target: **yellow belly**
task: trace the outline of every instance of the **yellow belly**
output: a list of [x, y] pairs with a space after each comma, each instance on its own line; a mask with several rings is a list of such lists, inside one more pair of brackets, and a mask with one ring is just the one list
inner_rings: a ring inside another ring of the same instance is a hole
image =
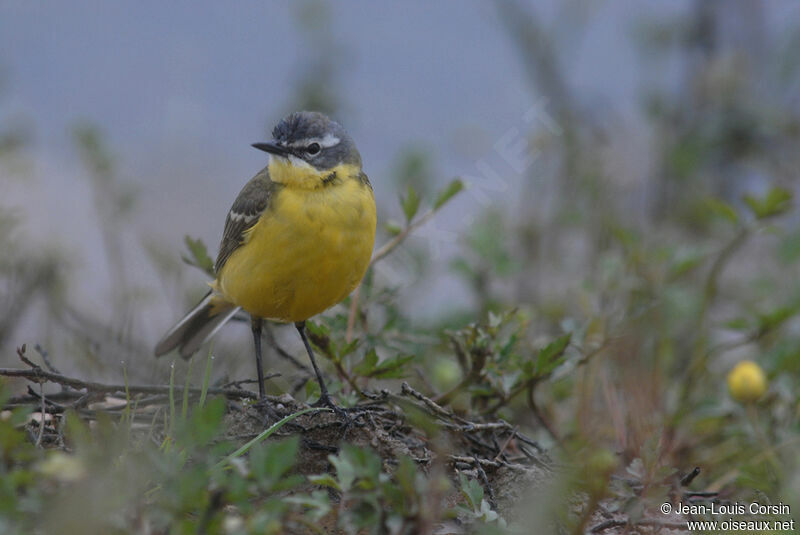
[[246, 243], [233, 252], [218, 275], [215, 285], [222, 297], [258, 317], [291, 322], [304, 321], [343, 300], [359, 283], [368, 267], [374, 244], [376, 221], [375, 203], [371, 189], [356, 179], [348, 179], [339, 184], [314, 190], [297, 189], [286, 187], [277, 191], [271, 205], [258, 222], [247, 232]]

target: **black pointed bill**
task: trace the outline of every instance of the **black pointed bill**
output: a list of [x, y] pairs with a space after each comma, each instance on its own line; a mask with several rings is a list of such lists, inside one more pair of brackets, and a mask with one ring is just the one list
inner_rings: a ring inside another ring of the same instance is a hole
[[252, 147], [277, 156], [287, 157], [290, 153], [288, 149], [275, 143], [271, 142], [259, 142], [257, 143], [253, 143]]

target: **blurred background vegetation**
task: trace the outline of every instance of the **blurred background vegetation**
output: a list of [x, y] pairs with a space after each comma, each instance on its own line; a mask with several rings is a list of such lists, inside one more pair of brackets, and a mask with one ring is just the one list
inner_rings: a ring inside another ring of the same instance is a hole
[[[176, 104], [165, 128], [175, 137], [129, 146], [125, 123], [110, 110], [129, 106], [120, 93], [87, 117], [60, 116], [60, 130], [35, 111], [43, 89], [28, 90], [10, 66], [26, 61], [23, 46], [3, 46], [0, 61], [0, 171], [7, 194], [0, 201], [0, 356], [4, 366], [17, 366], [16, 346], [39, 344], [61, 370], [92, 379], [165, 384], [173, 361], [151, 359], [151, 347], [163, 330], [204, 293], [205, 275], [183, 263], [185, 235], [202, 240], [213, 258], [229, 202], [260, 164], [258, 156], [229, 148], [258, 140], [286, 111], [309, 108], [332, 113], [354, 134], [379, 198], [379, 247], [420, 218], [455, 176], [467, 185], [399, 248], [373, 267], [360, 291], [355, 322], [348, 327], [350, 300], [317, 320], [317, 344], [337, 366], [325, 365], [341, 398], [355, 400], [357, 391], [403, 374], [415, 388], [462, 413], [505, 418], [572, 460], [589, 451], [606, 451], [653, 495], [662, 496], [665, 473], [703, 469], [695, 484], [735, 500], [761, 497], [800, 506], [800, 286], [800, 228], [793, 202], [800, 159], [800, 12], [794, 2], [692, 1], [644, 6], [638, 3], [501, 1], [426, 13], [415, 5], [398, 27], [420, 33], [385, 37], [417, 43], [382, 56], [398, 90], [381, 102], [385, 79], [371, 78], [370, 47], [382, 48], [359, 7], [311, 0], [259, 14], [258, 31], [291, 36], [290, 46], [255, 49], [260, 61], [241, 68], [261, 72], [276, 98], [245, 102], [249, 125], [216, 120], [260, 78], [212, 80], [188, 92], [209, 96]], [[250, 377], [252, 356], [246, 326], [233, 324], [214, 342], [214, 382]], [[741, 360], [753, 360], [767, 374], [764, 395], [733, 397], [725, 378]], [[35, 75], [64, 108], [71, 98], [58, 90], [64, 68], [86, 69], [86, 92], [105, 64], [46, 65]], [[303, 375], [274, 356], [270, 359], [283, 375], [268, 384], [272, 392], [302, 391]], [[250, 47], [234, 25], [245, 13], [226, 13], [208, 43], [236, 40], [237, 47]], [[33, 35], [32, 11], [12, 4], [0, 7], [3, 28], [18, 24]], [[186, 51], [190, 40], [176, 39], [169, 60], [212, 68]], [[290, 328], [273, 327], [275, 342], [291, 353], [302, 354]], [[158, 83], [120, 76], [115, 83], [141, 88], [147, 99]], [[177, 375], [200, 382], [204, 367], [177, 362]], [[487, 53], [464, 60], [458, 52], [484, 40]], [[131, 42], [148, 39], [146, 26], [133, 26]], [[172, 99], [191, 81], [171, 80]], [[152, 56], [122, 56], [130, 62], [158, 61]], [[377, 369], [377, 361], [398, 366], [399, 372]], [[101, 25], [103, 13], [84, 16]], [[63, 44], [50, 37], [43, 48]]]

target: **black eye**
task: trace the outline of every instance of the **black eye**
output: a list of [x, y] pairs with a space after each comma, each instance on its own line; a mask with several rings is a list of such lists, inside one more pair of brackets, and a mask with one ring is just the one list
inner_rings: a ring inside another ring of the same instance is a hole
[[317, 143], [312, 143], [306, 147], [306, 152], [311, 155], [315, 155], [320, 152], [320, 145]]

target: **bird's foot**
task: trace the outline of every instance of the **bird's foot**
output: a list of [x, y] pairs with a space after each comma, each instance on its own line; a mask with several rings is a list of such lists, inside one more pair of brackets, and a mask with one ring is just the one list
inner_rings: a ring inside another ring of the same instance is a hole
[[255, 401], [251, 406], [264, 416], [264, 425], [268, 424], [270, 420], [278, 421], [280, 417], [270, 403], [266, 397], [262, 397]]
[[312, 404], [312, 407], [326, 407], [332, 410], [338, 417], [344, 421], [345, 428], [349, 428], [353, 423], [353, 421], [344, 409], [335, 404], [329, 394], [327, 392], [320, 396], [319, 400]]

